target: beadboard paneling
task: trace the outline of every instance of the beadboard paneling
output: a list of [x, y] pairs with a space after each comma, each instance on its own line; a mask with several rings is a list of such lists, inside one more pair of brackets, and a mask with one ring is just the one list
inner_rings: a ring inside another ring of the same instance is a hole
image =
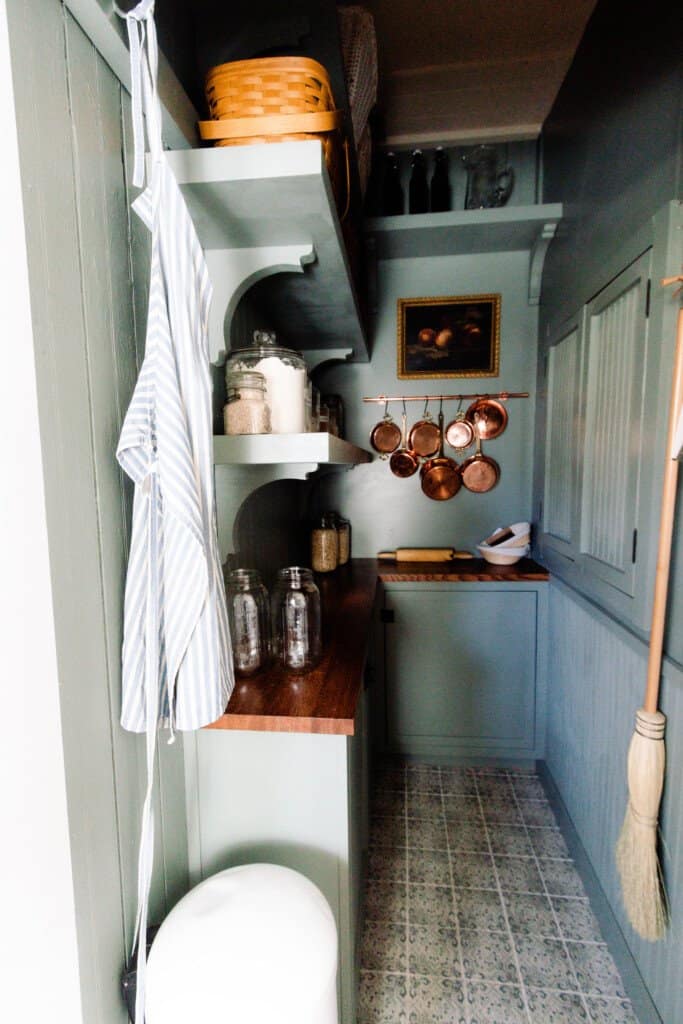
[[626, 759], [633, 728], [635, 710], [642, 705], [648, 649], [602, 613], [555, 580], [550, 588], [549, 650], [553, 651], [548, 678], [547, 763], [664, 1024], [675, 1024], [683, 1019], [683, 990], [680, 980], [680, 954], [683, 937], [683, 674], [670, 663], [664, 670], [661, 706], [667, 717], [667, 778], [660, 820], [664, 853], [663, 861], [671, 907], [671, 926], [666, 940], [653, 945], [638, 938], [628, 924], [622, 906], [613, 852], [627, 803]]

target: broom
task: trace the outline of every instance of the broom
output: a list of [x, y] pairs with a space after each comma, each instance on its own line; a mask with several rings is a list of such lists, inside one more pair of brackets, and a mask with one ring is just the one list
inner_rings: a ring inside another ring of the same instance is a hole
[[[633, 929], [644, 939], [655, 941], [663, 937], [667, 924], [668, 912], [662, 872], [657, 853], [657, 825], [664, 778], [665, 758], [664, 734], [666, 718], [658, 708], [658, 701], [678, 470], [679, 443], [683, 413], [683, 308], [679, 308], [667, 440], [667, 460], [665, 465], [646, 686], [643, 707], [636, 712], [635, 729], [628, 752], [628, 778], [629, 800], [622, 829], [616, 847], [616, 860], [621, 880], [623, 901]], [[683, 275], [662, 280], [663, 287], [683, 280]]]

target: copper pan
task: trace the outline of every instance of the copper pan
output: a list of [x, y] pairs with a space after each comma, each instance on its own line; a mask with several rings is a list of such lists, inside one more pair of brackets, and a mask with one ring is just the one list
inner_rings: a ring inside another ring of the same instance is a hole
[[508, 420], [508, 412], [504, 405], [498, 400], [489, 398], [481, 398], [474, 401], [467, 410], [466, 415], [467, 420], [477, 429], [481, 440], [491, 440], [500, 436], [506, 428]]
[[486, 493], [495, 487], [500, 477], [500, 468], [497, 462], [492, 458], [483, 454], [481, 450], [481, 438], [477, 429], [476, 434], [476, 447], [475, 454], [464, 461], [461, 465], [460, 469], [463, 485], [469, 490], [476, 493]]
[[417, 471], [419, 463], [418, 455], [407, 447], [407, 416], [404, 409], [402, 416], [401, 447], [392, 454], [390, 460], [390, 469], [398, 478], [407, 478], [413, 475]]
[[388, 412], [388, 401], [385, 405], [385, 410], [384, 415], [381, 421], [375, 425], [370, 434], [370, 443], [374, 450], [380, 453], [380, 457], [385, 459], [398, 448], [401, 441], [401, 433], [399, 427], [393, 420]]
[[460, 470], [457, 463], [451, 458], [444, 456], [443, 444], [444, 440], [443, 430], [444, 424], [443, 414], [440, 410], [439, 417], [440, 442], [438, 455], [424, 463], [421, 470], [421, 487], [426, 496], [433, 500], [441, 501], [448, 500], [457, 494], [461, 486]]
[[439, 451], [440, 437], [440, 429], [432, 419], [427, 410], [429, 399], [426, 400], [422, 419], [416, 422], [411, 429], [408, 438], [408, 443], [411, 450], [421, 457], [428, 458], [435, 455]]
[[475, 434], [473, 425], [466, 417], [465, 413], [461, 412], [459, 408], [455, 419], [450, 422], [445, 430], [445, 439], [448, 444], [456, 450], [463, 450], [469, 447], [473, 442], [475, 438]]

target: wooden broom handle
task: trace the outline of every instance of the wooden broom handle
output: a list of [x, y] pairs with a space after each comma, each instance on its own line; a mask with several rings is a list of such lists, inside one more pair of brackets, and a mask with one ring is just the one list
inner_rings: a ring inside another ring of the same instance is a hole
[[[668, 586], [678, 474], [678, 460], [672, 457], [673, 446], [676, 427], [683, 403], [683, 306], [678, 313], [671, 396], [667, 437], [666, 459], [663, 484], [658, 547], [645, 696], [643, 706], [645, 711], [652, 713], [657, 711], [658, 703]], [[683, 276], [665, 279], [660, 283], [664, 286], [683, 280]]]

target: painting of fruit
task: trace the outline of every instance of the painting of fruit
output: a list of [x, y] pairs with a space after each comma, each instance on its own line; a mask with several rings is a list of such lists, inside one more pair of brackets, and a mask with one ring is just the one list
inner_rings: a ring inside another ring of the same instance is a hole
[[500, 295], [474, 295], [457, 297], [402, 299], [398, 300], [398, 377], [402, 379], [452, 377], [496, 377], [499, 371], [500, 325]]

